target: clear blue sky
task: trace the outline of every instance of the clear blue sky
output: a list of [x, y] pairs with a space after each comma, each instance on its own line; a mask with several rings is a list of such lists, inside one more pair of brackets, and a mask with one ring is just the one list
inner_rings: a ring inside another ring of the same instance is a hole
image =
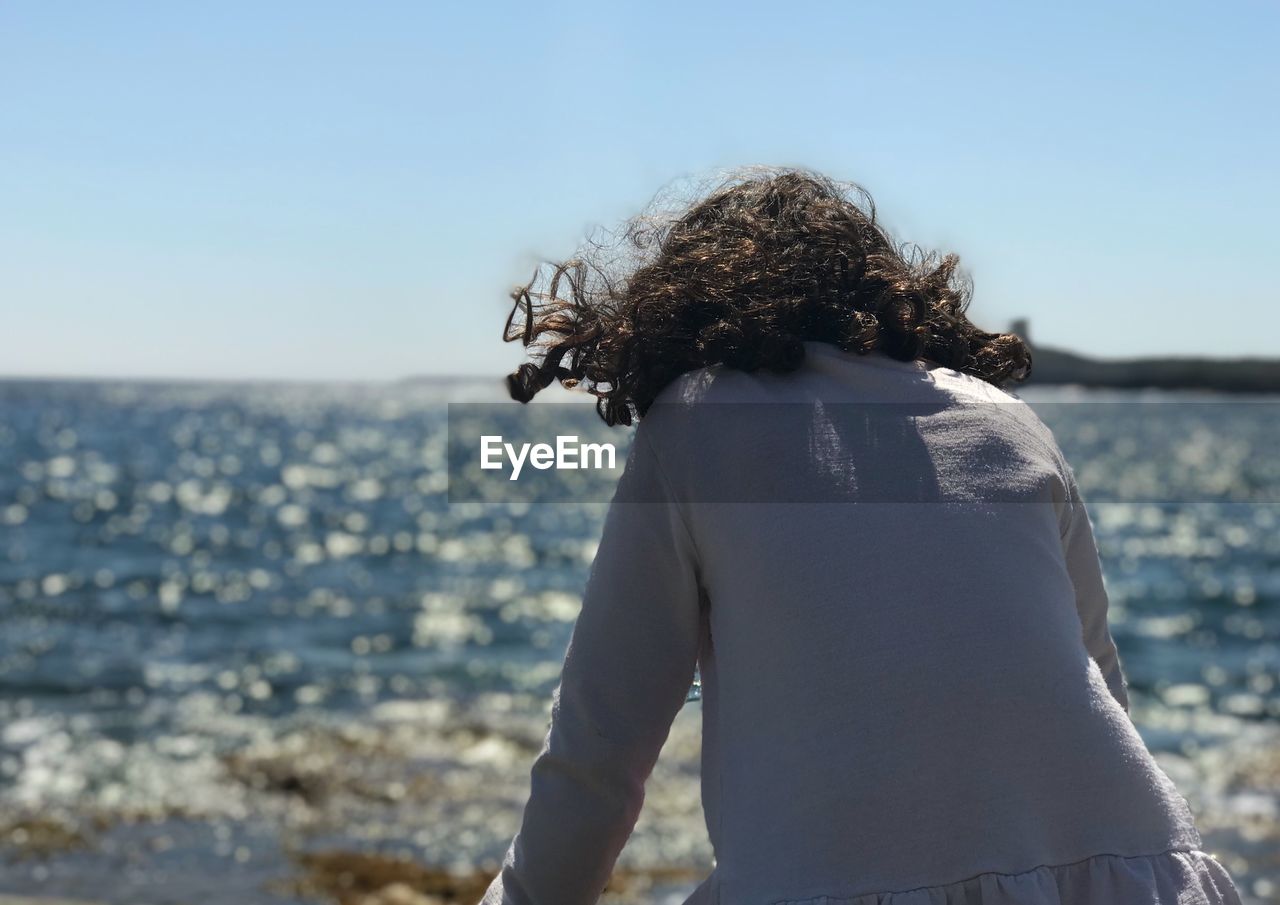
[[437, 372], [500, 373], [521, 358], [519, 348], [498, 342], [509, 290], [539, 257], [569, 254], [588, 227], [628, 217], [669, 180], [744, 163], [803, 165], [864, 183], [899, 237], [957, 251], [976, 282], [972, 318], [990, 329], [1027, 314], [1036, 339], [1108, 355], [1147, 353], [1280, 354], [1278, 123], [1280, 6], [1273, 2], [1001, 4], [919, 3], [471, 3], [115, 3], [6, 0], [0, 13], [0, 374], [366, 378]]

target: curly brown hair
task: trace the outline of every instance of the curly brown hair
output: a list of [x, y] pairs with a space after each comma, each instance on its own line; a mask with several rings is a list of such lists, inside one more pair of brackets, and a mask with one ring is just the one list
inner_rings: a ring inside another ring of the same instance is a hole
[[741, 169], [678, 215], [662, 218], [643, 213], [622, 227], [624, 254], [607, 258], [600, 243], [564, 262], [540, 267], [528, 284], [516, 288], [502, 338], [532, 347], [535, 358], [506, 377], [511, 398], [525, 403], [556, 379], [569, 388], [580, 384], [597, 398], [597, 410], [608, 425], [627, 424], [644, 415], [663, 388], [683, 373], [718, 364], [734, 369], [788, 372], [802, 364], [805, 341], [822, 341], [859, 354], [878, 349], [899, 360], [925, 359], [998, 385], [1026, 378], [1032, 358], [1025, 342], [1015, 334], [983, 332], [965, 317], [972, 287], [957, 272], [958, 256], [928, 254], [911, 245], [897, 245], [877, 220], [874, 204], [866, 190], [804, 169]]

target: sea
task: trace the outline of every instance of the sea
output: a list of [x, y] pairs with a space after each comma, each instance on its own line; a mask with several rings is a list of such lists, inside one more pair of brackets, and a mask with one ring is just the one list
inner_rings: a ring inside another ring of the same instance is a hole
[[[605, 503], [458, 500], [449, 494], [448, 403], [501, 401], [497, 382], [429, 380], [356, 384], [25, 379], [0, 381], [0, 893], [60, 897], [101, 903], [266, 905], [476, 902], [517, 827], [563, 657], [606, 510]], [[1195, 813], [1206, 846], [1234, 875], [1248, 903], [1280, 900], [1280, 398], [1032, 387], [1021, 393], [1054, 431], [1089, 504], [1111, 599], [1111, 619], [1139, 731]], [[602, 902], [679, 903], [712, 865], [698, 791], [700, 701], [692, 688], [648, 786], [645, 808]], [[630, 431], [598, 427], [625, 448]]]

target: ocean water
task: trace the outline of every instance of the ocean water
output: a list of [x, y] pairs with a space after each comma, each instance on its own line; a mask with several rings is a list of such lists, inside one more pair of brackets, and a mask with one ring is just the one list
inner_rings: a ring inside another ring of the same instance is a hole
[[[0, 381], [0, 892], [55, 894], [109, 902], [248, 903], [355, 902], [397, 878], [437, 886], [442, 900], [471, 901], [515, 830], [605, 505], [448, 502], [446, 401], [499, 399], [494, 386], [451, 382], [365, 385]], [[1280, 400], [1046, 390], [1025, 392], [1056, 433], [1089, 501], [1112, 598], [1112, 626], [1132, 690], [1134, 722], [1195, 811], [1207, 848], [1233, 872], [1251, 902], [1280, 901], [1280, 417]], [[698, 703], [695, 697], [678, 716], [608, 901], [679, 901], [711, 864], [698, 798]]]

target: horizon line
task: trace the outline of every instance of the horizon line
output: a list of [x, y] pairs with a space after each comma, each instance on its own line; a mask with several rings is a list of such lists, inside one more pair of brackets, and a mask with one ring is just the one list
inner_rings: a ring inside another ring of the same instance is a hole
[[[0, 374], [0, 381], [9, 382], [25, 381], [40, 382], [106, 381], [172, 383], [287, 383], [310, 384], [393, 384], [419, 380], [442, 381], [505, 381], [507, 371], [501, 373], [489, 372], [466, 373], [446, 372], [441, 373], [421, 372], [392, 377], [243, 376], [153, 375], [55, 374]], [[1068, 355], [1100, 363], [1146, 363], [1154, 361], [1236, 363], [1280, 363], [1280, 355], [1249, 354], [1220, 356], [1190, 353], [1114, 356], [1097, 356], [1054, 345], [1040, 345], [1022, 336], [1033, 355], [1037, 350]]]

